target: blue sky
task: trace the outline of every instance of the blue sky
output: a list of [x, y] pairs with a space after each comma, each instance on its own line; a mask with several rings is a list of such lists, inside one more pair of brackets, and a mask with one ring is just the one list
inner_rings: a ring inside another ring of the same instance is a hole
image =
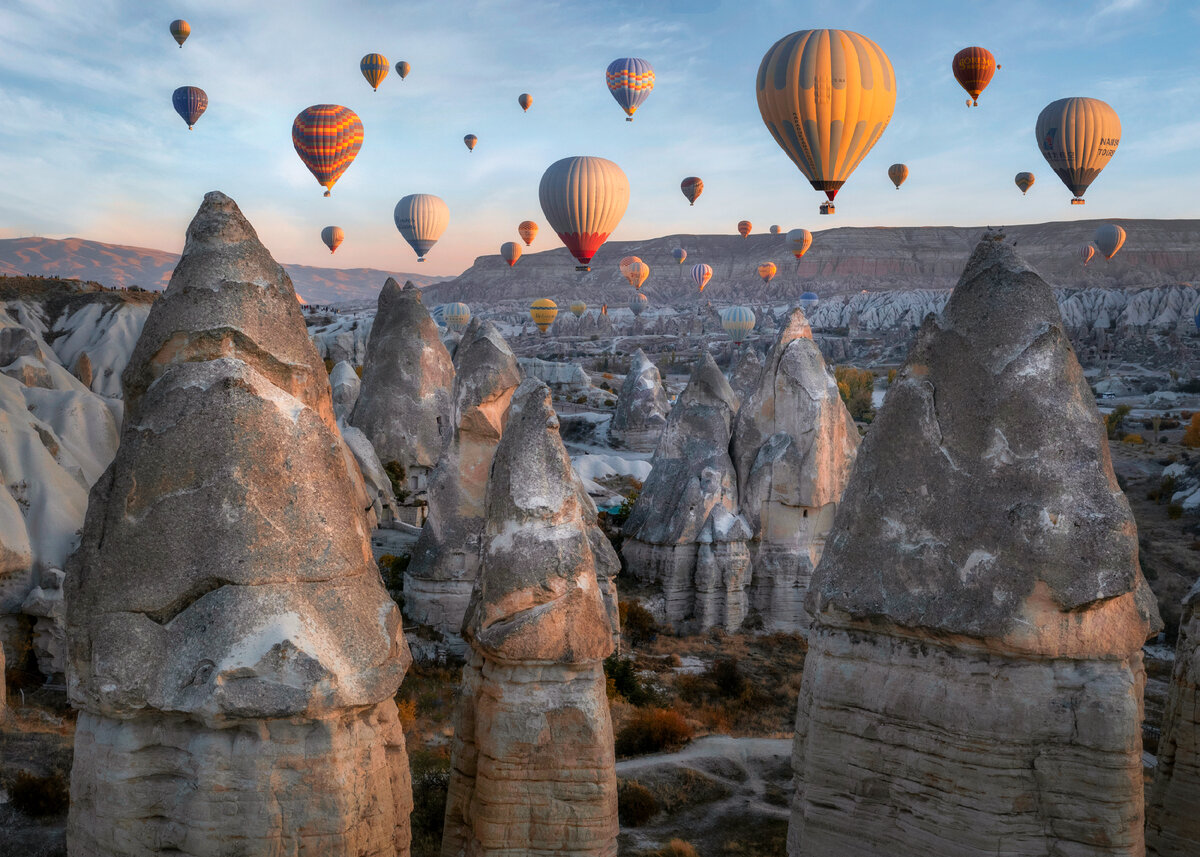
[[[630, 207], [613, 238], [634, 239], [673, 233], [734, 233], [739, 219], [790, 227], [995, 224], [1100, 217], [1195, 217], [1200, 203], [1200, 4], [1186, 0], [912, 0], [724, 0], [597, 2], [534, 0], [339, 0], [130, 2], [126, 0], [5, 0], [0, 11], [0, 237], [71, 236], [171, 250], [181, 249], [183, 231], [205, 190], [222, 189], [239, 202], [276, 258], [286, 262], [455, 274], [516, 236], [516, 223], [530, 217], [544, 227], [531, 250], [559, 247], [537, 204], [537, 185], [545, 166], [566, 155], [598, 155], [618, 162], [633, 186]], [[853, 29], [879, 42], [896, 68], [899, 96], [890, 127], [838, 196], [838, 215], [818, 217], [819, 199], [770, 137], [758, 116], [754, 76], [763, 54], [780, 36], [813, 26]], [[1037, 151], [1032, 127], [1042, 106], [1073, 94], [1102, 98], [1116, 109], [1124, 125], [1121, 148], [1077, 208]], [[290, 124], [301, 108], [326, 101], [357, 111], [366, 127], [363, 150], [327, 200], [291, 147]], [[450, 205], [450, 227], [421, 267], [391, 221], [397, 199], [418, 192], [438, 194]], [[606, 63], [619, 56], [643, 56], [656, 67], [656, 89], [629, 124], [602, 81]], [[973, 43], [991, 49], [1002, 67], [973, 110], [949, 70], [954, 52]], [[211, 105], [192, 133], [171, 108], [171, 92], [182, 84], [205, 88]], [[368, 51], [413, 64], [403, 83], [393, 71], [374, 94], [357, 69]], [[347, 241], [332, 259], [318, 238], [328, 223], [344, 226]], [[693, 173], [705, 179], [704, 195], [690, 209], [677, 185]], [[173, 17], [189, 19], [194, 32], [181, 51], [167, 32]], [[885, 169], [897, 160], [909, 164], [911, 177], [899, 193], [888, 182]], [[1020, 170], [1033, 170], [1038, 182], [1024, 199], [1011, 181]], [[515, 102], [526, 90], [535, 98], [528, 115]], [[460, 141], [469, 131], [481, 138], [473, 154]]]

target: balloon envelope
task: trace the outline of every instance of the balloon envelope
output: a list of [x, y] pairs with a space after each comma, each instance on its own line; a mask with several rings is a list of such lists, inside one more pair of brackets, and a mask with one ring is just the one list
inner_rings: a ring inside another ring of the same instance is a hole
[[466, 134], [463, 139], [465, 144], [469, 151], [473, 151], [478, 141], [477, 135], [471, 134]]
[[1121, 124], [1116, 112], [1106, 103], [1098, 99], [1078, 97], [1056, 100], [1045, 107], [1037, 119], [1035, 134], [1040, 150], [1052, 169], [1074, 196], [1071, 204], [1083, 204], [1083, 194], [1111, 159], [1121, 140]]
[[672, 256], [678, 264], [682, 265], [687, 257], [687, 252], [682, 248], [676, 248], [672, 250]]
[[640, 257], [630, 255], [622, 258], [619, 263], [619, 269], [623, 277], [628, 279], [629, 275], [629, 270], [635, 262], [641, 262]]
[[640, 292], [636, 292], [630, 299], [629, 307], [636, 317], [641, 315], [648, 305], [648, 299], [646, 295]]
[[653, 90], [655, 79], [653, 68], [648, 61], [638, 58], [620, 58], [611, 62], [606, 70], [606, 82], [610, 92], [627, 115], [627, 121], [632, 121], [633, 115]]
[[692, 278], [694, 282], [698, 287], [699, 292], [703, 292], [705, 287], [712, 277], [713, 269], [708, 264], [700, 263], [693, 267], [692, 272]]
[[813, 242], [813, 237], [809, 230], [802, 228], [791, 229], [787, 234], [785, 239], [791, 251], [796, 259], [799, 260], [807, 253]]
[[397, 73], [402, 80], [407, 77], [411, 69], [411, 65], [406, 61], [399, 61], [395, 67]]
[[470, 321], [471, 315], [471, 311], [466, 303], [456, 302], [446, 306], [443, 313], [443, 317], [448, 328], [458, 331], [464, 329]]
[[977, 99], [990, 82], [997, 68], [994, 56], [987, 50], [981, 47], [974, 46], [961, 49], [952, 59], [952, 70], [956, 79], [962, 87], [971, 96], [973, 104], [977, 106]]
[[738, 222], [737, 229], [738, 233], [744, 238], [750, 234], [752, 230], [752, 223], [746, 219]]
[[1110, 260], [1121, 248], [1126, 238], [1126, 231], [1121, 227], [1114, 224], [1103, 224], [1094, 231], [1093, 241], [1100, 253]]
[[539, 185], [539, 200], [547, 221], [580, 264], [579, 269], [585, 270], [599, 248], [619, 223], [627, 207], [629, 198], [629, 183], [624, 173], [615, 163], [599, 157], [577, 156], [562, 159], [551, 165], [544, 174]]
[[538, 224], [532, 221], [527, 220], [521, 222], [518, 226], [518, 234], [527, 246], [531, 245], [538, 232]]
[[372, 88], [377, 91], [377, 87], [386, 77], [390, 69], [390, 63], [384, 55], [377, 53], [369, 53], [360, 60], [360, 71]]
[[908, 167], [904, 164], [893, 164], [888, 169], [888, 176], [898, 190], [908, 177]]
[[570, 310], [576, 318], [580, 318], [587, 310], [587, 304], [582, 301], [576, 301], [570, 304]]
[[780, 234], [781, 230], [780, 226], [776, 224], [770, 226], [769, 230], [770, 234], [775, 235]]
[[327, 226], [322, 229], [321, 235], [321, 239], [330, 250], [332, 255], [344, 240], [344, 231], [341, 227], [335, 226]]
[[694, 205], [695, 200], [700, 196], [703, 191], [703, 182], [699, 177], [691, 176], [682, 180], [681, 185], [681, 191], [690, 204]]
[[1023, 194], [1027, 193], [1028, 189], [1035, 183], [1035, 178], [1033, 173], [1029, 172], [1021, 172], [1015, 175], [1014, 181]]
[[830, 201], [881, 136], [890, 121], [896, 101], [896, 80], [890, 60], [878, 45], [865, 36], [846, 30], [802, 30], [783, 37], [766, 53], [759, 67], [756, 85], [758, 105], [763, 120], [775, 140], [816, 190], [825, 192]]
[[182, 86], [173, 91], [172, 102], [175, 110], [184, 120], [190, 130], [207, 109], [208, 103], [208, 97], [202, 89], [192, 86]]
[[765, 262], [757, 266], [757, 272], [760, 277], [765, 283], [769, 283], [773, 279], [777, 272], [777, 266], [772, 262]]
[[556, 304], [553, 300], [546, 298], [536, 299], [531, 305], [530, 315], [536, 326], [543, 332], [547, 330], [556, 318], [558, 311]]
[[361, 148], [364, 137], [364, 129], [358, 116], [351, 110], [340, 105], [320, 104], [305, 109], [295, 119], [292, 128], [292, 136], [294, 147], [301, 159], [321, 185], [326, 188], [325, 196], [329, 196], [333, 186], [353, 161]]
[[626, 276], [630, 284], [636, 289], [640, 289], [648, 277], [650, 272], [649, 266], [639, 259], [630, 265]]
[[533, 101], [532, 96], [528, 93], [522, 93], [518, 98], [518, 104], [522, 107], [523, 111], [527, 112]]
[[748, 307], [736, 306], [724, 309], [720, 313], [722, 327], [728, 333], [735, 343], [739, 343], [744, 340], [747, 334], [754, 329], [756, 321], [754, 314]]
[[418, 255], [418, 261], [424, 261], [424, 257], [436, 243], [448, 225], [449, 213], [446, 203], [438, 197], [430, 194], [413, 194], [403, 197], [397, 204], [394, 211], [394, 218], [397, 229]]
[[800, 296], [800, 303], [801, 307], [806, 314], [812, 309], [816, 307], [819, 301], [818, 295], [815, 292], [807, 291]]
[[515, 242], [505, 242], [500, 249], [500, 254], [510, 267], [514, 266], [522, 254], [521, 246]]
[[1090, 244], [1080, 246], [1078, 253], [1083, 264], [1086, 267], [1095, 254], [1095, 248]]
[[170, 33], [181, 48], [190, 34], [191, 30], [189, 23], [185, 20], [181, 19], [176, 19], [169, 24]]

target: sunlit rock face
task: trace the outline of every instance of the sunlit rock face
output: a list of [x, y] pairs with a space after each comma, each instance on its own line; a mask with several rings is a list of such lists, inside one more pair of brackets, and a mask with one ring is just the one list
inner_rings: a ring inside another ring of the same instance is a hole
[[794, 309], [758, 374], [756, 384], [745, 394], [734, 425], [731, 449], [738, 480], [740, 509], [753, 535], [749, 546], [753, 562], [750, 604], [768, 631], [804, 632], [810, 620], [803, 606], [812, 572], [819, 561], [839, 501], [852, 468], [859, 441], [858, 431], [840, 396], [835, 379], [828, 370], [801, 309]]
[[976, 248], [942, 317], [928, 319], [859, 453], [806, 602], [813, 619], [798, 710], [794, 755], [796, 791], [789, 835], [789, 855], [972, 856], [981, 855], [1141, 855], [1144, 849], [1141, 756], [1142, 644], [1160, 625], [1152, 595], [1140, 571], [1135, 523], [1112, 472], [1104, 426], [1065, 333], [1052, 292], [998, 234], [988, 234]]
[[664, 592], [666, 619], [681, 631], [701, 630], [716, 625], [735, 631], [746, 615], [750, 565], [746, 542], [752, 533], [738, 514], [736, 474], [729, 452], [730, 433], [737, 405], [731, 386], [706, 352], [699, 359], [688, 384], [671, 411], [652, 460], [652, 470], [625, 525], [622, 552], [629, 572], [642, 582], [657, 582]]
[[1200, 853], [1200, 752], [1200, 581], [1184, 600], [1184, 612], [1181, 620], [1175, 660], [1154, 782], [1147, 795], [1147, 853], [1156, 857], [1190, 857]]
[[453, 435], [429, 481], [428, 516], [404, 576], [405, 614], [410, 619], [436, 630], [454, 652], [466, 651], [461, 635], [463, 618], [479, 571], [481, 546], [486, 518], [486, 490], [492, 459], [507, 421], [509, 404], [522, 376], [511, 349], [492, 323], [472, 319], [456, 349], [457, 370], [453, 390]]
[[529, 378], [513, 394], [507, 426], [496, 450], [487, 492], [487, 517], [481, 567], [463, 629], [471, 650], [456, 714], [451, 776], [442, 855], [615, 855], [618, 827], [613, 737], [602, 662], [614, 649], [614, 617], [605, 597], [602, 566], [616, 558], [597, 555], [593, 507], [589, 508], [561, 441], [548, 387]]
[[454, 367], [450, 355], [439, 337], [438, 328], [421, 301], [421, 291], [410, 284], [402, 287], [389, 277], [379, 295], [377, 312], [370, 332], [358, 398], [347, 421], [367, 435], [384, 467], [390, 467], [399, 483], [397, 516], [406, 523], [419, 525], [424, 521], [428, 478], [452, 432], [451, 414]]
[[670, 408], [659, 370], [639, 347], [634, 353], [629, 370], [620, 390], [609, 430], [609, 437], [614, 446], [635, 451], [653, 451], [666, 421]]
[[360, 474], [336, 427], [328, 375], [306, 333], [290, 279], [267, 252], [231, 198], [210, 192], [188, 229], [184, 254], [162, 299], [156, 301], [124, 375], [127, 416], [116, 458], [92, 489], [81, 545], [67, 567], [69, 694], [79, 710], [68, 826], [69, 851], [76, 857], [123, 855], [394, 855], [408, 853], [411, 794], [404, 740], [393, 697], [410, 662], [398, 610], [384, 590], [369, 547], [370, 517]]

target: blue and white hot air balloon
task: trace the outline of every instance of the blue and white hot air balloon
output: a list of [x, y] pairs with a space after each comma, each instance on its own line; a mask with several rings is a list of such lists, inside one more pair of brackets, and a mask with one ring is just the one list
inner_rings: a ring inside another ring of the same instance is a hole
[[632, 121], [634, 113], [646, 99], [654, 88], [655, 76], [653, 68], [648, 61], [638, 58], [619, 58], [610, 63], [606, 71], [606, 82], [611, 94], [627, 115], [626, 121]]

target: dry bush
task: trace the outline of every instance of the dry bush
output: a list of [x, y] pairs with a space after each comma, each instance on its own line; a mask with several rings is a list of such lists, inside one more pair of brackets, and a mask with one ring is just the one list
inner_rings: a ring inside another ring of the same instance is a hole
[[658, 813], [659, 808], [653, 794], [637, 780], [620, 780], [618, 784], [618, 816], [621, 824], [632, 827], [637, 827], [646, 823]]
[[681, 714], [676, 711], [662, 708], [643, 708], [635, 711], [618, 733], [615, 742], [617, 756], [630, 756], [677, 750], [692, 740], [693, 730]]
[[1184, 434], [1181, 442], [1183, 446], [1191, 448], [1200, 448], [1200, 413], [1192, 415], [1187, 429]]
[[14, 809], [30, 817], [41, 818], [66, 814], [69, 806], [69, 789], [67, 777], [62, 772], [54, 772], [46, 776], [39, 776], [23, 770], [17, 772], [8, 788], [10, 802]]
[[650, 853], [654, 857], [698, 857], [698, 853], [694, 847], [689, 843], [683, 840], [676, 838], [672, 838], [666, 846]]

